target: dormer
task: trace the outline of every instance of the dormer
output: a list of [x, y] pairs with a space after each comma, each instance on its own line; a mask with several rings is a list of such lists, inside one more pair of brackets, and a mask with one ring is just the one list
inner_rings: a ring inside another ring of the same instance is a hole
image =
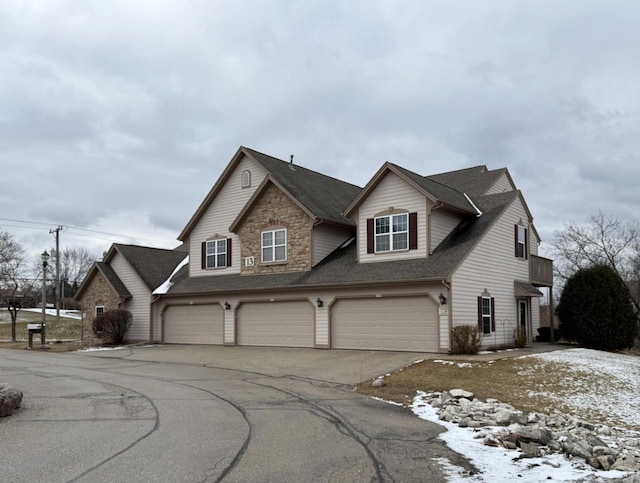
[[419, 175], [391, 163], [385, 163], [348, 207], [344, 214], [355, 220], [357, 225], [358, 261], [362, 263], [427, 257], [435, 247], [459, 223], [463, 216], [476, 216], [480, 213], [467, 195], [441, 183]]

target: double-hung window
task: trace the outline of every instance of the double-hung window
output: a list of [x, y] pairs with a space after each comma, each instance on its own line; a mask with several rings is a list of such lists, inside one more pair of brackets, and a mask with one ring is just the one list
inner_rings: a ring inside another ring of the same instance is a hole
[[515, 245], [515, 256], [518, 258], [527, 259], [527, 234], [528, 230], [524, 226], [516, 225], [515, 232], [515, 238], [516, 236]]
[[216, 240], [208, 240], [206, 243], [206, 268], [220, 268], [227, 267], [227, 239], [218, 239]]
[[496, 330], [495, 307], [495, 299], [485, 292], [482, 295], [478, 297], [478, 330], [483, 334], [490, 334]]
[[409, 226], [408, 219], [408, 213], [385, 216], [375, 218], [375, 252], [383, 252], [401, 250], [406, 250], [409, 248], [408, 243]]
[[286, 261], [287, 257], [287, 246], [286, 248], [287, 238], [286, 229], [279, 229], [262, 232], [262, 262], [264, 263]]
[[492, 323], [491, 325], [492, 317], [491, 302], [491, 298], [487, 297], [482, 297], [482, 332], [485, 334], [491, 334]]

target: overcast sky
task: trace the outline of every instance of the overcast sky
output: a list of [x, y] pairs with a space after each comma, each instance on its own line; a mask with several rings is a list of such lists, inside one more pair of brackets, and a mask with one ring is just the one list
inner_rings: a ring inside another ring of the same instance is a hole
[[294, 153], [296, 163], [362, 186], [386, 160], [424, 175], [482, 164], [492, 168], [507, 167], [527, 200], [542, 238], [548, 241], [566, 222], [581, 221], [599, 210], [625, 220], [638, 219], [640, 166], [640, 2], [630, 1], [353, 1], [310, 0], [292, 1], [59, 1], [0, 0], [0, 230], [10, 231], [34, 255], [54, 245], [49, 230], [63, 224], [60, 247], [82, 245], [101, 253], [114, 241], [172, 248], [176, 238], [240, 144], [286, 160]]

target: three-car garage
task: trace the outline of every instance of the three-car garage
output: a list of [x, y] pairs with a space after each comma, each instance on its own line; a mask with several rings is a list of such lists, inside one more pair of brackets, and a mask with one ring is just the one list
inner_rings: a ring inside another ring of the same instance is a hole
[[[318, 346], [339, 349], [377, 350], [423, 352], [438, 352], [438, 306], [432, 298], [423, 295], [401, 297], [397, 296], [345, 298], [337, 297], [326, 307], [318, 307], [308, 299], [272, 301], [238, 301], [233, 308], [226, 311], [221, 303], [170, 305], [166, 307], [163, 318], [163, 339], [164, 343], [205, 344], [251, 346], [311, 348]], [[316, 332], [328, 334], [326, 342], [316, 341]], [[225, 312], [228, 317], [233, 317], [226, 330], [233, 333], [225, 333]], [[316, 324], [325, 324], [318, 331]], [[328, 311], [321, 316], [317, 311]]]

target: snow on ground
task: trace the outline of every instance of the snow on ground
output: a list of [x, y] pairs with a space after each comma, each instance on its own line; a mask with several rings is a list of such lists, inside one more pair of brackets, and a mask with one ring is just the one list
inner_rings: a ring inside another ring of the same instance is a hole
[[[480, 472], [475, 475], [468, 475], [464, 469], [453, 465], [444, 459], [440, 461], [448, 475], [450, 483], [510, 483], [517, 481], [530, 483], [552, 481], [560, 482], [573, 481], [593, 475], [609, 478], [623, 478], [627, 473], [616, 471], [596, 471], [588, 466], [583, 460], [574, 459], [570, 461], [561, 455], [549, 455], [542, 458], [530, 458], [517, 460], [518, 452], [496, 447], [484, 446], [482, 438], [473, 438], [479, 432], [469, 428], [461, 428], [456, 424], [439, 420], [436, 408], [423, 401], [422, 397], [425, 393], [419, 391], [412, 406], [412, 412], [422, 419], [434, 422], [444, 427], [448, 430], [439, 436], [451, 449], [461, 454], [471, 461]], [[488, 431], [493, 428], [483, 428]]]
[[[541, 391], [534, 394], [540, 394], [551, 399], [559, 399], [576, 409], [576, 417], [582, 412], [595, 408], [605, 408], [611, 420], [609, 425], [629, 423], [640, 424], [640, 404], [638, 400], [640, 393], [640, 358], [636, 356], [585, 349], [569, 349], [522, 357], [541, 361], [560, 363], [576, 375], [585, 374], [598, 376], [598, 384], [593, 384], [593, 379], [589, 377], [569, 377], [562, 383], [572, 388], [569, 392], [559, 396]], [[535, 370], [535, 364], [523, 372], [523, 376], [530, 370]]]
[[[66, 310], [60, 309], [60, 317], [75, 319], [80, 320], [82, 317], [80, 311], [74, 310]], [[20, 311], [39, 313], [43, 313], [41, 308], [24, 308]], [[56, 316], [56, 309], [47, 308], [45, 311], [47, 316]]]
[[[596, 471], [580, 459], [568, 459], [561, 455], [549, 455], [542, 458], [532, 458], [517, 460], [518, 452], [483, 445], [483, 438], [473, 438], [479, 431], [469, 428], [461, 428], [454, 424], [439, 420], [437, 410], [423, 400], [424, 393], [419, 392], [410, 408], [418, 417], [442, 425], [448, 430], [439, 436], [451, 449], [465, 456], [479, 469], [479, 473], [472, 476], [465, 474], [463, 469], [455, 466], [445, 460], [439, 461], [448, 473], [450, 482], [483, 482], [492, 483], [513, 482], [574, 481], [591, 476], [597, 476], [604, 479], [625, 477], [626, 473], [618, 471]], [[560, 362], [576, 373], [601, 374], [602, 388], [594, 389], [592, 378], [572, 377], [575, 389], [571, 394], [562, 395], [563, 400], [575, 407], [577, 413], [594, 406], [606, 408], [615, 420], [640, 421], [640, 405], [637, 401], [640, 393], [640, 357], [585, 349], [569, 349], [521, 357], [543, 362]], [[535, 371], [535, 363], [524, 372]], [[447, 364], [455, 362], [440, 360], [435, 362]], [[554, 396], [546, 393], [547, 398]]]

